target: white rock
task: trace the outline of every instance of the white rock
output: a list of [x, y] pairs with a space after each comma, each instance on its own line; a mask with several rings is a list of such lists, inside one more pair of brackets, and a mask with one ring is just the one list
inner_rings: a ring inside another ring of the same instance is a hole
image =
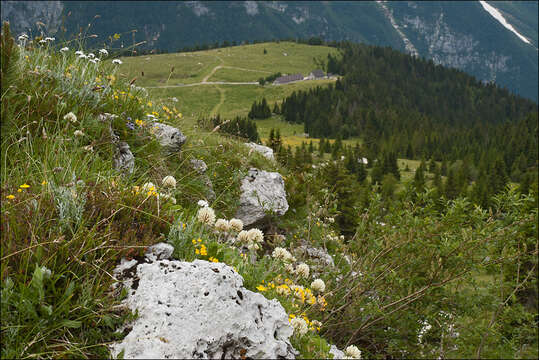
[[246, 146], [261, 154], [265, 157], [270, 160], [275, 160], [273, 151], [274, 150], [269, 147], [250, 142], [251, 143], [245, 143]]
[[153, 262], [158, 260], [171, 259], [174, 248], [172, 245], [164, 243], [158, 243], [148, 248], [147, 252], [145, 253], [145, 257], [148, 261]]
[[241, 219], [246, 227], [266, 219], [267, 213], [273, 213], [279, 216], [284, 215], [289, 207], [287, 202], [284, 181], [281, 175], [276, 172], [268, 172], [251, 167], [246, 177], [242, 180], [241, 187], [240, 204], [235, 217]]
[[282, 358], [293, 358], [297, 353], [288, 340], [293, 331], [289, 324], [286, 312], [277, 300], [268, 300], [260, 294], [244, 289], [242, 277], [226, 264], [197, 260], [191, 263], [172, 260], [162, 260], [151, 263], [138, 263], [134, 281], [129, 282], [132, 288], [124, 302], [132, 311], [138, 310], [138, 318], [128, 325], [133, 330], [120, 342], [110, 346], [115, 357], [124, 349], [124, 358]]
[[157, 122], [152, 125], [154, 130], [154, 134], [160, 143], [167, 151], [171, 153], [180, 151], [181, 147], [185, 142], [187, 138], [180, 130], [176, 128], [162, 123]]
[[345, 357], [345, 356], [344, 352], [338, 349], [335, 345], [331, 345], [329, 352], [329, 354], [331, 354], [333, 355], [333, 359], [344, 359]]

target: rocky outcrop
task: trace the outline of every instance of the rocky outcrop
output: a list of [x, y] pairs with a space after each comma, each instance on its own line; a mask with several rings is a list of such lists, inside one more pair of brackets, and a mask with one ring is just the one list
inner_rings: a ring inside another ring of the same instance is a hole
[[22, 32], [27, 32], [30, 36], [30, 30], [35, 30], [38, 22], [43, 25], [46, 36], [51, 36], [56, 33], [62, 20], [62, 12], [64, 8], [62, 1], [2, 1], [1, 21], [9, 20], [12, 34], [18, 35]]
[[152, 125], [152, 129], [153, 133], [161, 145], [166, 151], [170, 153], [179, 152], [182, 146], [185, 142], [187, 138], [180, 130], [176, 128], [162, 123], [157, 122]]
[[226, 264], [197, 260], [192, 263], [166, 259], [172, 253], [170, 245], [159, 244], [150, 248], [143, 262], [121, 260], [122, 264], [115, 269], [114, 274], [129, 290], [124, 303], [132, 311], [138, 310], [138, 318], [125, 327], [131, 331], [122, 341], [111, 346], [112, 353], [116, 357], [123, 349], [125, 358], [293, 358], [296, 352], [288, 340], [294, 331], [289, 325], [287, 313], [277, 300], [268, 300], [260, 294], [244, 289], [242, 277]]
[[269, 172], [261, 170], [255, 168], [251, 168], [246, 177], [242, 180], [241, 185], [240, 205], [235, 217], [243, 221], [244, 226], [252, 225], [266, 220], [269, 214], [274, 214], [280, 216], [285, 214], [289, 207], [287, 202], [284, 181], [281, 175], [276, 172]]
[[273, 161], [274, 159], [275, 161], [273, 149], [269, 147], [250, 142], [251, 143], [246, 143], [245, 145], [255, 151], [258, 152], [268, 159]]

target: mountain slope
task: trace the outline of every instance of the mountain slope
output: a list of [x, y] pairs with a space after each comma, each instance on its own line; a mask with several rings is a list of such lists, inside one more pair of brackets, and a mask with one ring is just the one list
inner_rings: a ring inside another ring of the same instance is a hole
[[508, 23], [530, 40], [530, 44], [526, 44], [494, 18], [477, 2], [395, 2], [313, 2], [257, 2], [253, 1], [211, 2], [198, 1], [178, 2], [83, 2], [79, 1], [23, 2], [2, 1], [2, 19], [11, 19], [15, 33], [34, 27], [37, 20], [43, 22], [48, 33], [56, 33], [59, 38], [65, 29], [67, 38], [80, 31], [98, 35], [93, 45], [108, 43], [112, 34], [117, 33], [123, 35], [117, 43], [120, 49], [141, 41], [146, 41], [143, 47], [175, 51], [183, 47], [227, 41], [239, 42], [277, 38], [306, 38], [317, 36], [329, 40], [346, 40], [390, 47], [431, 59], [436, 63], [459, 68], [485, 81], [493, 81], [524, 96], [537, 100], [538, 63], [537, 56], [537, 2], [490, 2], [491, 6], [499, 10]]

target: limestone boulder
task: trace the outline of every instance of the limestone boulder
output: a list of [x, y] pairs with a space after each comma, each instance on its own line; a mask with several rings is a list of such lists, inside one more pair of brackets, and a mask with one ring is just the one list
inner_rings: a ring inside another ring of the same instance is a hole
[[240, 205], [235, 217], [243, 221], [244, 226], [252, 225], [263, 221], [267, 218], [268, 214], [274, 214], [280, 216], [284, 215], [289, 207], [287, 201], [284, 181], [281, 175], [276, 172], [269, 172], [261, 170], [252, 167], [248, 172], [247, 176], [242, 180], [241, 185]]
[[268, 159], [273, 161], [274, 160], [275, 160], [273, 149], [269, 147], [250, 142], [251, 143], [246, 143], [245, 145], [255, 151], [258, 152]]
[[129, 331], [128, 335], [120, 342], [110, 345], [114, 357], [124, 350], [124, 358], [197, 358], [201, 359], [220, 358], [294, 358], [297, 353], [290, 343], [289, 339], [293, 332], [284, 309], [277, 300], [268, 300], [260, 294], [249, 291], [243, 287], [243, 278], [228, 265], [200, 260], [186, 262], [164, 259], [170, 252], [168, 246], [159, 246], [149, 251], [143, 262], [138, 263], [134, 260], [122, 262], [114, 272], [115, 277], [120, 280], [122, 285], [128, 288], [128, 295], [123, 302], [132, 311], [138, 310], [138, 318], [126, 325], [124, 331]]
[[170, 153], [179, 152], [182, 146], [185, 142], [187, 138], [180, 130], [176, 128], [159, 122], [152, 123], [153, 132], [160, 144]]

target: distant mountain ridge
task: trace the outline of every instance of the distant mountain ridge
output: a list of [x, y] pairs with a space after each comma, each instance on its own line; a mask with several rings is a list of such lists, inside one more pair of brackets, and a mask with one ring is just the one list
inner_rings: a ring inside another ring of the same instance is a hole
[[494, 7], [515, 31], [505, 26], [478, 1], [459, 2], [443, 1], [416, 2], [412, 1], [333, 2], [322, 1], [302, 2], [268, 2], [246, 1], [214, 2], [208, 1], [162, 2], [104, 1], [95, 2], [77, 1], [22, 2], [2, 1], [2, 20], [10, 20], [15, 33], [32, 30], [36, 34], [36, 22], [40, 21], [48, 35], [57, 34], [58, 39], [65, 33], [68, 38], [81, 30], [98, 35], [95, 46], [108, 43], [109, 36], [116, 33], [122, 34], [122, 38], [114, 44], [128, 46], [136, 42], [145, 41], [145, 47], [176, 51], [183, 47], [227, 41], [239, 42], [268, 39], [321, 37], [326, 40], [346, 40], [390, 47], [427, 58], [445, 66], [459, 68], [486, 82], [495, 82], [521, 95], [538, 101], [538, 2], [490, 1], [485, 4]]

